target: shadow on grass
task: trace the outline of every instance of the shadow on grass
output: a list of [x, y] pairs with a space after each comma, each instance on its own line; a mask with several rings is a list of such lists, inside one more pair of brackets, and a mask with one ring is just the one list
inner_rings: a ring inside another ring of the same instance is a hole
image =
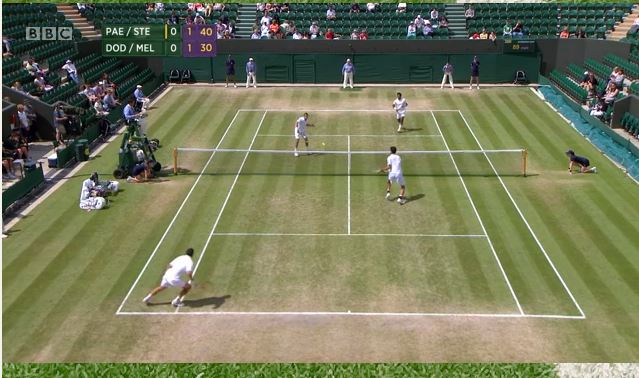
[[200, 299], [192, 300], [184, 300], [185, 306], [196, 308], [203, 307], [212, 306], [212, 308], [216, 309], [220, 307], [224, 304], [227, 299], [231, 298], [231, 295], [226, 295], [219, 297], [209, 297]]

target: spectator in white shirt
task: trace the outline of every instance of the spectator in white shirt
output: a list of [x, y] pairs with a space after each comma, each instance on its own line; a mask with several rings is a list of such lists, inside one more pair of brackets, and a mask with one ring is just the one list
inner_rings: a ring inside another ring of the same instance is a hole
[[294, 40], [298, 40], [302, 39], [302, 36], [299, 31], [295, 30], [294, 31], [292, 36]]
[[255, 30], [251, 35], [251, 39], [260, 39], [261, 37], [261, 35], [259, 31]]
[[359, 38], [359, 34], [357, 29], [354, 29], [352, 33], [351, 34], [351, 39], [354, 40], [358, 40]]
[[367, 11], [371, 13], [373, 13], [375, 12], [377, 7], [377, 3], [373, 3], [369, 2], [368, 4], [367, 2]]
[[437, 9], [435, 8], [433, 8], [430, 13], [430, 19], [433, 21], [437, 21], [439, 17], [439, 14]]
[[414, 23], [415, 28], [420, 29], [422, 29], [425, 24], [425, 21], [420, 14], [415, 18]]
[[467, 19], [471, 19], [475, 17], [475, 13], [474, 9], [471, 4], [465, 11], [465, 18]]
[[326, 12], [326, 16], [327, 20], [335, 20], [336, 18], [336, 12], [333, 5], [330, 5], [327, 11]]
[[406, 11], [407, 5], [408, 4], [404, 2], [400, 2], [397, 7], [396, 13], [405, 13]]
[[316, 38], [318, 34], [319, 36], [320, 30], [318, 24], [314, 21], [310, 27], [309, 30], [310, 35], [311, 33], [311, 38]]

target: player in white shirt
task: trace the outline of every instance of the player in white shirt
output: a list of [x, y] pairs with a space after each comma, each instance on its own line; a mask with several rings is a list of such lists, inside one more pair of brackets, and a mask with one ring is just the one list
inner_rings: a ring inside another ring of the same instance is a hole
[[[177, 297], [170, 303], [177, 308], [183, 306], [183, 298], [188, 293], [192, 286], [193, 274], [193, 262], [192, 258], [195, 251], [191, 248], [188, 248], [184, 255], [179, 256], [172, 260], [168, 266], [164, 274], [160, 285], [151, 291], [143, 300], [144, 303], [149, 304], [152, 297], [167, 288], [172, 287], [179, 287], [181, 290]], [[188, 278], [188, 282], [184, 282], [181, 277], [185, 274]]]
[[307, 123], [309, 115], [308, 113], [304, 113], [303, 116], [299, 117], [296, 122], [294, 128], [295, 145], [294, 156], [299, 156], [298, 151], [298, 147], [300, 138], [303, 138], [305, 143], [307, 150], [309, 145], [308, 138], [306, 132], [306, 127], [313, 127], [313, 124]]
[[403, 124], [406, 111], [408, 104], [405, 98], [403, 98], [401, 93], [397, 91], [397, 98], [394, 100], [392, 105], [394, 110], [396, 111], [396, 116], [398, 124], [397, 132], [401, 132], [403, 128]]
[[397, 153], [397, 148], [393, 145], [390, 149], [391, 154], [387, 158], [386, 165], [381, 171], [388, 173], [387, 188], [386, 195], [386, 199], [390, 200], [391, 194], [390, 194], [392, 182], [395, 182], [400, 185], [400, 191], [399, 196], [396, 201], [402, 205], [406, 203], [405, 192], [405, 185], [402, 168], [401, 157]]

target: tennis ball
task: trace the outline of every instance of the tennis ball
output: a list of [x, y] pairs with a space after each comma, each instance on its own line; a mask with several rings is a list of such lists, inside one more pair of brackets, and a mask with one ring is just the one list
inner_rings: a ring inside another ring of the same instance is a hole
[[327, 145], [323, 142], [321, 143], [323, 147], [324, 146]]

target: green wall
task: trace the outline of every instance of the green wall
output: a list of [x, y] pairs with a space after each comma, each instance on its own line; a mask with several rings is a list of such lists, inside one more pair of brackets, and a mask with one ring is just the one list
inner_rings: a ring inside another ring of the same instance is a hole
[[[354, 63], [356, 67], [355, 82], [364, 83], [434, 83], [441, 82], [443, 65], [450, 59], [455, 68], [455, 79], [459, 82], [466, 82], [470, 75], [470, 63], [474, 54], [421, 54], [417, 53], [405, 54], [383, 54], [358, 54], [354, 56]], [[244, 66], [249, 57], [253, 57], [257, 65], [257, 82], [280, 83], [338, 83], [342, 81], [341, 68], [348, 56], [343, 54], [276, 54], [256, 53], [254, 54], [235, 54], [237, 81], [244, 82], [246, 78]], [[540, 56], [533, 54], [479, 54], [481, 65], [480, 76], [481, 82], [508, 83], [513, 81], [517, 70], [524, 70], [532, 82], [537, 82], [540, 65]], [[195, 79], [200, 82], [223, 82], [225, 77], [225, 65], [226, 55], [221, 55], [215, 58], [163, 58], [163, 71], [167, 78], [170, 70], [174, 68], [191, 70]]]

